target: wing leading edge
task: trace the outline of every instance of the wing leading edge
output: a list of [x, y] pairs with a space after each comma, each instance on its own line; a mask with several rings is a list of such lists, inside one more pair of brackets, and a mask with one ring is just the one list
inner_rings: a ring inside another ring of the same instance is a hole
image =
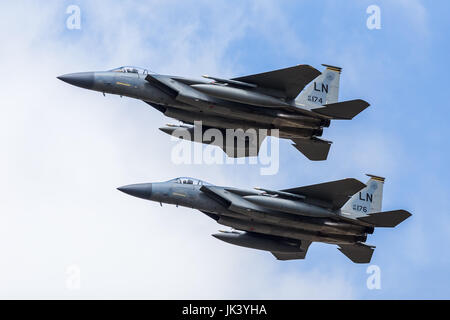
[[324, 201], [331, 204], [332, 208], [337, 209], [342, 207], [349, 199], [349, 198], [362, 189], [366, 187], [366, 185], [358, 180], [351, 178], [340, 180], [330, 182], [307, 186], [282, 190], [284, 192], [292, 193], [302, 195], [311, 198], [319, 200]]

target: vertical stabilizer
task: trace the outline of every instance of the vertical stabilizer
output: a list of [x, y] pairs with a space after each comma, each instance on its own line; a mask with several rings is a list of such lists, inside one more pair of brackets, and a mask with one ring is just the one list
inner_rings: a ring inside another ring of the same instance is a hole
[[371, 213], [381, 212], [382, 208], [383, 187], [385, 178], [367, 174], [370, 178], [366, 185], [368, 185], [350, 198], [350, 199], [341, 209], [342, 214], [352, 216], [358, 217], [367, 215]]
[[312, 81], [308, 87], [303, 90], [297, 98], [296, 102], [311, 108], [316, 108], [326, 104], [330, 104], [338, 102], [339, 90], [339, 84], [340, 80], [341, 68], [323, 64], [326, 68], [321, 75]]

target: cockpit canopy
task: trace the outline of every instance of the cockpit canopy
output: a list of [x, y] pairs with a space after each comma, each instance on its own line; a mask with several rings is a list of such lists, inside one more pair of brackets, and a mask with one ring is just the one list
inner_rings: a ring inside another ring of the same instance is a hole
[[147, 75], [149, 73], [148, 70], [143, 68], [131, 66], [121, 66], [123, 67], [116, 68], [109, 71], [115, 72], [130, 73], [132, 73]]
[[170, 182], [179, 184], [183, 184], [200, 185], [211, 185], [211, 184], [201, 180], [193, 178], [187, 177], [180, 177], [167, 181]]

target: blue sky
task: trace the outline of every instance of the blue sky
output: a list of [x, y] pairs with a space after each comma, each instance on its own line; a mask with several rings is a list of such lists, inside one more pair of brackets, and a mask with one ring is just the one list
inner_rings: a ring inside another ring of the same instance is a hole
[[[6, 39], [0, 50], [1, 70], [16, 70], [0, 80], [2, 105], [0, 146], [5, 154], [0, 161], [0, 172], [6, 181], [0, 190], [6, 197], [1, 206], [0, 240], [5, 245], [0, 251], [7, 262], [0, 267], [0, 296], [5, 297], [50, 297], [73, 298], [124, 297], [151, 298], [347, 298], [377, 299], [404, 298], [449, 298], [450, 232], [447, 135], [449, 114], [447, 98], [449, 42], [448, 2], [399, 1], [213, 1], [94, 1], [28, 1], [0, 4], [1, 38]], [[60, 74], [79, 71], [110, 69], [120, 65], [139, 65], [161, 73], [197, 76], [208, 74], [227, 77], [256, 73], [303, 63], [319, 68], [325, 63], [342, 67], [340, 100], [362, 98], [372, 106], [350, 122], [335, 122], [325, 132], [323, 138], [334, 141], [328, 160], [320, 163], [307, 161], [286, 141], [281, 142], [280, 171], [276, 176], [260, 176], [258, 166], [178, 166], [170, 163], [170, 152], [173, 142], [156, 128], [174, 122], [139, 101], [100, 95], [64, 85], [54, 78]], [[372, 262], [381, 268], [382, 290], [366, 289], [366, 265], [354, 265], [333, 246], [313, 243], [305, 261], [278, 262], [269, 254], [226, 245], [209, 236], [221, 227], [193, 210], [164, 207], [123, 196], [114, 189], [128, 183], [167, 180], [176, 176], [193, 176], [218, 184], [248, 187], [286, 188], [348, 177], [365, 180], [365, 172], [386, 176], [383, 210], [406, 209], [414, 215], [395, 229], [377, 230], [366, 242], [377, 246]], [[83, 286], [77, 292], [64, 288], [66, 266], [80, 265]], [[81, 30], [67, 30], [65, 9], [73, 3], [81, 8]], [[373, 3], [381, 8], [381, 30], [368, 30], [366, 8]], [[24, 197], [23, 186], [34, 192]]]

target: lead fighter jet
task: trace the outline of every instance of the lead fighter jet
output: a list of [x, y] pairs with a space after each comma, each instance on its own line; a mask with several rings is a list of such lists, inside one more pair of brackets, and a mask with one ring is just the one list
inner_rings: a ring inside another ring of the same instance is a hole
[[[341, 68], [327, 65], [322, 73], [308, 65], [298, 65], [293, 67], [231, 79], [226, 79], [204, 76], [204, 80], [150, 73], [146, 70], [134, 67], [122, 67], [104, 72], [87, 72], [61, 75], [58, 79], [73, 85], [92, 90], [140, 99], [169, 117], [179, 120], [187, 125], [170, 125], [160, 128], [163, 132], [193, 141], [220, 146], [231, 157], [257, 156], [260, 146], [266, 135], [278, 134], [273, 129], [279, 129], [279, 138], [292, 139], [294, 146], [310, 160], [326, 160], [332, 142], [318, 138], [323, 134], [323, 128], [330, 126], [330, 120], [339, 119], [351, 119], [370, 105], [362, 99], [338, 102], [339, 83]], [[203, 139], [203, 133], [210, 128], [218, 129], [223, 136], [234, 141], [216, 141]], [[228, 137], [225, 133], [227, 129], [240, 129], [248, 133], [248, 129], [262, 129], [267, 130], [264, 135], [259, 133]], [[196, 129], [200, 130], [200, 141], [193, 134]], [[202, 125], [195, 127], [197, 121], [201, 121]], [[309, 86], [303, 90], [311, 82]]]
[[321, 242], [338, 245], [340, 251], [355, 263], [369, 263], [375, 247], [364, 243], [368, 234], [373, 234], [375, 227], [394, 227], [412, 215], [405, 210], [381, 211], [384, 179], [370, 174], [370, 180], [365, 184], [355, 179], [347, 179], [278, 191], [258, 188], [251, 190], [216, 186], [191, 178], [179, 178], [160, 183], [150, 183], [129, 185], [118, 188], [122, 192], [137, 197], [148, 200], [193, 208], [199, 210], [222, 225], [235, 229], [235, 231], [222, 231], [212, 236], [228, 243], [244, 247], [268, 251], [280, 260], [304, 259], [311, 242]]

